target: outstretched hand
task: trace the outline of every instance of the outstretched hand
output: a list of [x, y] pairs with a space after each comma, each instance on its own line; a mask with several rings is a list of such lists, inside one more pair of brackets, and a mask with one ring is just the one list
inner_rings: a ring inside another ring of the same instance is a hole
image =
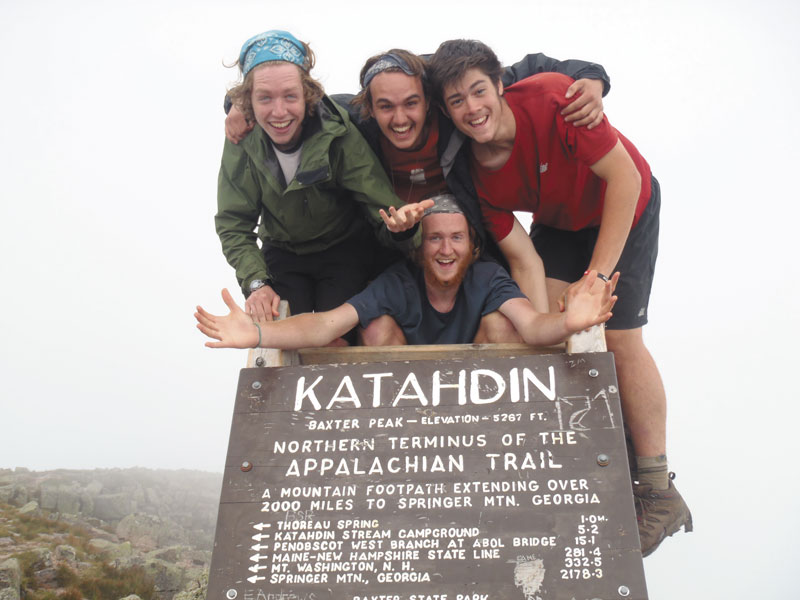
[[565, 118], [565, 122], [572, 122], [576, 127], [586, 126], [588, 130], [594, 128], [602, 122], [603, 116], [603, 104], [602, 99], [603, 89], [603, 82], [598, 79], [578, 79], [567, 90], [564, 98], [569, 99], [577, 95], [576, 99], [563, 109], [561, 113]]
[[222, 289], [222, 299], [231, 311], [227, 316], [217, 316], [209, 313], [201, 307], [197, 305], [197, 311], [194, 315], [198, 323], [197, 327], [203, 334], [218, 341], [205, 343], [206, 347], [217, 348], [254, 348], [259, 341], [258, 329], [255, 325], [253, 319], [238, 306], [227, 289]]
[[[565, 299], [566, 308], [565, 312], [567, 329], [577, 332], [608, 321], [612, 315], [611, 311], [618, 297], [612, 295], [619, 278], [619, 272], [615, 273], [607, 283], [597, 278], [597, 270], [592, 270], [587, 273], [578, 281], [570, 285], [565, 294]], [[562, 311], [564, 302], [559, 300], [559, 305]]]
[[390, 206], [388, 215], [382, 208], [379, 212], [387, 228], [393, 233], [399, 233], [410, 229], [422, 219], [425, 210], [433, 206], [435, 201], [429, 199], [416, 203], [405, 204], [398, 209]]

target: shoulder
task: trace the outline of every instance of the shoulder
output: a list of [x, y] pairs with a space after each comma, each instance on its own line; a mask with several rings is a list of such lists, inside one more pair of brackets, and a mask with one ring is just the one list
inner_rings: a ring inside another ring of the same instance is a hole
[[369, 283], [366, 288], [352, 298], [348, 302], [356, 308], [361, 316], [383, 310], [393, 315], [413, 307], [418, 296], [416, 278], [413, 270], [415, 266], [405, 261], [400, 261], [390, 266]]
[[234, 144], [225, 138], [221, 162], [223, 168], [232, 173], [242, 170], [252, 160], [259, 161], [263, 161], [267, 153], [265, 149], [267, 146], [266, 135], [260, 126], [256, 125], [250, 133], [238, 144]]
[[534, 106], [538, 107], [549, 104], [566, 104], [566, 99], [564, 98], [567, 88], [575, 81], [566, 75], [548, 72], [534, 75], [513, 84], [505, 89], [504, 96], [511, 106]]
[[340, 155], [348, 149], [364, 143], [363, 139], [351, 120], [347, 110], [335, 102], [329, 96], [324, 96], [318, 104], [314, 115], [308, 117], [304, 127], [305, 132], [303, 142], [305, 154], [312, 150], [330, 152], [336, 155]]
[[416, 276], [418, 271], [418, 267], [408, 260], [401, 260], [394, 263], [377, 276], [372, 283], [377, 283], [386, 284], [391, 282], [403, 285], [416, 285]]
[[471, 270], [473, 274], [473, 285], [480, 286], [485, 289], [488, 295], [501, 289], [519, 290], [518, 286], [514, 280], [503, 266], [492, 260], [481, 260], [475, 262]]
[[505, 88], [507, 92], [515, 91], [515, 93], [535, 93], [540, 94], [555, 93], [564, 91], [575, 81], [570, 77], [561, 73], [547, 72], [533, 75], [523, 79]]
[[511, 280], [511, 277], [503, 267], [494, 261], [481, 259], [477, 261], [470, 267], [465, 275], [464, 283], [468, 285], [488, 290], [489, 287], [505, 280]]
[[346, 111], [352, 124], [354, 125], [376, 153], [379, 143], [379, 138], [380, 132], [375, 119], [369, 116], [364, 117], [361, 112], [361, 108], [351, 103], [355, 96], [351, 94], [336, 94], [330, 97], [334, 103]]

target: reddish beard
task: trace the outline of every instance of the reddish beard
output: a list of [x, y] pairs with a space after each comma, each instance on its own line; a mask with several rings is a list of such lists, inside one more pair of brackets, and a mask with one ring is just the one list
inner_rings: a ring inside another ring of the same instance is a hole
[[433, 281], [440, 286], [445, 287], [458, 287], [462, 282], [466, 272], [470, 266], [472, 261], [468, 260], [463, 260], [458, 266], [454, 276], [446, 280], [442, 280], [435, 271], [432, 264], [436, 260], [434, 259], [431, 261], [426, 261], [424, 265], [424, 269], [426, 280]]

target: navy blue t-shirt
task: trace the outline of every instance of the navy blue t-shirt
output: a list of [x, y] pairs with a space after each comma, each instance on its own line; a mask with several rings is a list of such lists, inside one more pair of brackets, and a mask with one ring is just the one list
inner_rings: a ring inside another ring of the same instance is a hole
[[408, 344], [449, 344], [472, 343], [482, 317], [496, 310], [506, 301], [513, 298], [526, 298], [516, 283], [501, 266], [493, 262], [476, 262], [466, 272], [452, 310], [446, 313], [440, 313], [431, 306], [426, 294], [423, 270], [408, 260], [394, 264], [369, 284], [365, 290], [348, 300], [358, 313], [360, 324], [365, 328], [373, 319], [387, 314], [393, 317], [404, 332]]

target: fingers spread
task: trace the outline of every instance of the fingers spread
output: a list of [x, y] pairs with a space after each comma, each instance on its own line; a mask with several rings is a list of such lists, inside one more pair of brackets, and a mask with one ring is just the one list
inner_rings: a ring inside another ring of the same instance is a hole
[[216, 328], [216, 320], [214, 316], [207, 313], [204, 314], [200, 313], [195, 313], [195, 317], [197, 321], [199, 326], [201, 325], [207, 328]]
[[233, 313], [238, 307], [235, 302], [233, 298], [227, 288], [223, 288], [222, 293], [222, 298], [224, 302]]
[[197, 327], [204, 335], [221, 341], [221, 337], [217, 329], [207, 327], [199, 323], [198, 322]]

